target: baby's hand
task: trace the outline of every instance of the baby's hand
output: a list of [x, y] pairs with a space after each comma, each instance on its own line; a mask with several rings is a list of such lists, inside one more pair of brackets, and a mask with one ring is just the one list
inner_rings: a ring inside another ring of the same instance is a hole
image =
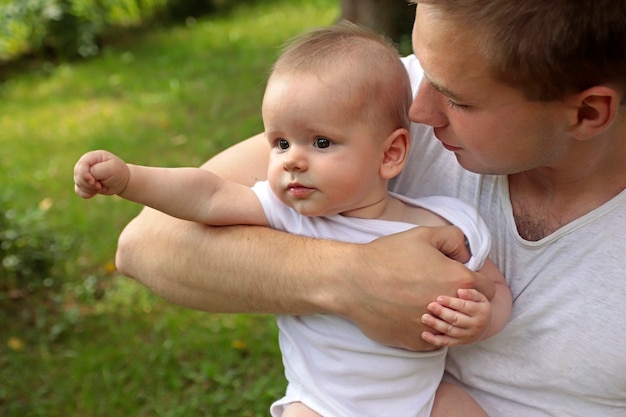
[[130, 175], [130, 171], [126, 163], [121, 159], [115, 155], [109, 152], [100, 150], [86, 153], [79, 159], [74, 168], [74, 172], [75, 192], [81, 197], [87, 199], [92, 197], [97, 194], [113, 195], [122, 193], [127, 185]]
[[490, 302], [483, 294], [474, 289], [459, 289], [457, 292], [458, 298], [443, 296], [438, 297], [436, 301], [427, 306], [429, 313], [422, 315], [422, 322], [435, 330], [438, 334], [426, 331], [422, 333], [422, 338], [427, 342], [439, 347], [446, 346], [453, 346], [472, 343], [482, 340], [490, 326], [492, 311]]

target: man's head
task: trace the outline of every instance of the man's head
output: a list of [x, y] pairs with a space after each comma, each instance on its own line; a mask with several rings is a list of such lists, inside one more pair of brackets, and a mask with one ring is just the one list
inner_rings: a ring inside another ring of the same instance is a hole
[[486, 60], [492, 77], [496, 80], [521, 89], [529, 99], [546, 101], [562, 99], [566, 94], [579, 92], [596, 85], [614, 85], [622, 91], [622, 104], [626, 85], [626, 0], [413, 0], [415, 4], [426, 5], [437, 12], [438, 18], [452, 22], [459, 32], [459, 36], [475, 38], [477, 52]]
[[[620, 103], [624, 101], [624, 36], [624, 0], [607, 2], [560, 0], [547, 2], [543, 0], [418, 0], [413, 36], [413, 49], [425, 74], [410, 111], [411, 120], [432, 126], [437, 137], [449, 151], [454, 152], [460, 164], [470, 171], [495, 174], [511, 174], [546, 168], [551, 172], [570, 172], [573, 176], [585, 157], [619, 143], [621, 124], [614, 123], [626, 110]], [[612, 12], [596, 10], [594, 19], [578, 16], [568, 5], [582, 6], [575, 12], [589, 13], [606, 3], [612, 3]], [[616, 20], [610, 14], [619, 12], [621, 18]], [[622, 55], [616, 56], [613, 48], [619, 49]], [[603, 29], [599, 21], [611, 26]]]

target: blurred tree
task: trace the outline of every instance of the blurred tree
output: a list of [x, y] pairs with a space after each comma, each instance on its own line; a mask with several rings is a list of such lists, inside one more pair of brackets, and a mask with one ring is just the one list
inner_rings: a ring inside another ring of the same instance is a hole
[[402, 44], [410, 39], [415, 12], [415, 6], [409, 5], [408, 0], [340, 0], [341, 8], [341, 18], [367, 27], [392, 39], [397, 43]]

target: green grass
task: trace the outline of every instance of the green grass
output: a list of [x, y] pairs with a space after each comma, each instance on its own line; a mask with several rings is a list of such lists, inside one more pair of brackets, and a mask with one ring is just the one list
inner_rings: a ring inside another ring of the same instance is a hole
[[25, 339], [26, 348], [21, 351], [10, 351], [2, 360], [2, 416], [193, 416], [265, 416], [268, 404], [281, 393], [284, 386], [271, 323], [266, 317], [230, 315], [221, 316], [180, 311], [146, 299], [149, 308], [142, 310], [124, 305], [121, 311], [108, 311], [67, 320], [66, 328], [51, 344], [37, 337]]
[[141, 286], [116, 274], [111, 268], [118, 233], [141, 208], [120, 199], [101, 197], [85, 202], [73, 194], [72, 171], [75, 160], [88, 149], [103, 148], [116, 152], [131, 162], [165, 166], [198, 165], [222, 149], [261, 130], [260, 103], [267, 71], [284, 40], [310, 27], [331, 24], [339, 13], [335, 0], [278, 0], [240, 6], [228, 14], [203, 18], [184, 26], [119, 34], [99, 58], [54, 67], [42, 64], [16, 74], [0, 85], [0, 192], [16, 213], [45, 205], [47, 223], [59, 233], [70, 235], [77, 241], [57, 314], [49, 315], [44, 307], [32, 301], [2, 299], [0, 319], [0, 416], [27, 416], [264, 416], [271, 401], [285, 389], [273, 316], [215, 315], [181, 309], [157, 298]]

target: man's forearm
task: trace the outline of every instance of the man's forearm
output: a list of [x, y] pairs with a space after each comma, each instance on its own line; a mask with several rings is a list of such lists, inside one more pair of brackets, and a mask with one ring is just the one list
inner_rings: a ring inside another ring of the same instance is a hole
[[[178, 220], [150, 209], [145, 210], [128, 225], [120, 236], [116, 260], [117, 266], [121, 273], [137, 280], [165, 299], [185, 307], [214, 312], [244, 312], [305, 314], [326, 312], [326, 305], [333, 304], [331, 300], [324, 300], [324, 284], [338, 286], [332, 281], [336, 274], [328, 274], [323, 280], [320, 265], [325, 264], [330, 269], [340, 267], [332, 265], [332, 260], [320, 260], [323, 249], [336, 243], [303, 238], [264, 227], [242, 226], [214, 227]], [[325, 250], [337, 253], [339, 248]]]

